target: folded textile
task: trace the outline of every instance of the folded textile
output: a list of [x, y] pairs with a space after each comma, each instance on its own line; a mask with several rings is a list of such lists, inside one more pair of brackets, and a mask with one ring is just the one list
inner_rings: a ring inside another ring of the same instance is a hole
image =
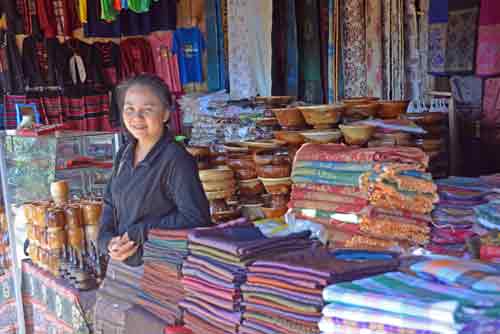
[[372, 236], [383, 239], [386, 238], [400, 240], [405, 240], [415, 244], [423, 245], [429, 242], [430, 234], [430, 228], [425, 226], [413, 224], [407, 224], [401, 221], [378, 219], [374, 219], [365, 217], [361, 219], [361, 221], [359, 225], [360, 231]]
[[455, 259], [437, 259], [418, 262], [411, 266], [411, 270], [420, 275], [430, 276], [437, 280], [446, 284], [455, 285], [470, 288], [474, 291], [500, 293], [500, 269], [485, 263]]
[[320, 321], [320, 327], [324, 332], [328, 327], [328, 322], [326, 319], [333, 317], [356, 322], [365, 322], [391, 326], [412, 330], [422, 330], [444, 334], [458, 334], [460, 330], [463, 326], [441, 322], [436, 320], [404, 315], [406, 314], [392, 313], [373, 309], [356, 307], [335, 303], [331, 303], [326, 305], [322, 312], [325, 317]]
[[291, 299], [291, 300], [302, 301], [313, 304], [322, 305], [322, 300], [321, 296], [316, 295], [312, 294], [303, 293], [292, 291], [282, 288], [267, 286], [257, 285], [248, 283], [241, 286], [242, 293], [249, 292], [264, 293], [270, 295], [274, 295], [285, 296]]
[[231, 324], [235, 329], [241, 320], [241, 312], [229, 312], [205, 302], [199, 299], [193, 297], [187, 296], [186, 299], [179, 304], [185, 309], [198, 312], [204, 316], [208, 320], [213, 321], [216, 323], [221, 323], [222, 326], [227, 326], [227, 324]]
[[322, 201], [316, 200], [317, 201], [309, 200], [291, 200], [288, 205], [289, 208], [297, 208], [310, 209], [324, 211], [332, 213], [347, 213], [345, 214], [354, 213], [361, 213], [366, 206], [362, 204], [351, 204], [335, 203], [326, 201]]
[[398, 242], [393, 240], [386, 240], [368, 236], [362, 235], [356, 235], [344, 242], [344, 246], [348, 248], [358, 249], [373, 250], [394, 250], [404, 246]]
[[392, 272], [347, 283], [342, 283], [328, 286], [323, 292], [325, 302], [332, 302], [395, 313], [438, 321], [450, 324], [455, 324], [481, 317], [493, 316], [497, 313], [500, 300], [500, 295], [475, 292], [469, 289], [460, 288], [441, 284], [421, 278], [402, 273]]
[[309, 161], [302, 160], [294, 162], [294, 168], [303, 168], [309, 170], [313, 169], [322, 170], [329, 170], [339, 172], [357, 172], [361, 173], [372, 170], [374, 168], [374, 164], [368, 163], [352, 163], [346, 162], [324, 161]]
[[352, 321], [335, 317], [323, 317], [318, 324], [323, 333], [334, 334], [404, 334], [408, 333], [417, 334], [441, 334], [437, 332], [420, 329], [412, 329], [401, 327], [388, 325], [377, 322], [359, 321]]
[[309, 324], [283, 317], [276, 317], [271, 315], [267, 313], [261, 313], [251, 312], [247, 310], [244, 314], [243, 317], [248, 320], [264, 324], [271, 327], [277, 331], [282, 331], [286, 333], [311, 334], [320, 332], [319, 331], [315, 323], [313, 327]]
[[[185, 313], [184, 318], [187, 327], [193, 331], [193, 333], [230, 334], [235, 331], [231, 328], [226, 328], [226, 330], [222, 328], [215, 326], [213, 322], [207, 322], [202, 315], [195, 314], [189, 311]], [[219, 325], [218, 323], [215, 324]]]
[[279, 237], [267, 238], [254, 225], [247, 227], [209, 228], [192, 231], [189, 235], [189, 242], [225, 252], [233, 256], [240, 257], [252, 256], [257, 253], [267, 249], [279, 248], [284, 245], [288, 245], [309, 237], [309, 232], [303, 232], [290, 235], [286, 237]]
[[353, 197], [365, 199], [367, 198], [365, 193], [360, 191], [359, 187], [342, 186], [328, 185], [324, 184], [304, 183], [294, 183], [292, 186], [292, 191], [295, 190], [315, 192], [335, 194], [338, 195], [345, 195]]
[[369, 163], [378, 162], [382, 162], [411, 163], [420, 165], [424, 167], [428, 167], [428, 158], [422, 150], [416, 148], [404, 147], [388, 147], [366, 148], [357, 148], [336, 144], [305, 144], [297, 151], [295, 161], [324, 161]]
[[316, 192], [303, 190], [299, 188], [294, 187], [291, 193], [291, 200], [314, 200], [330, 202], [337, 203], [351, 204], [356, 205], [356, 204], [365, 206], [368, 205], [368, 201], [360, 198], [342, 194], [337, 194], [325, 192]]

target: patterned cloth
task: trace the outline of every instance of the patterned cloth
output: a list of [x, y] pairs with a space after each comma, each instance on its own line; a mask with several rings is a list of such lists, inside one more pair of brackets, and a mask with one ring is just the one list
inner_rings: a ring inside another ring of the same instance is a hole
[[478, 262], [467, 261], [463, 260], [445, 260], [431, 260], [419, 262], [411, 266], [411, 270], [418, 274], [426, 277], [430, 277], [446, 284], [469, 288], [475, 291], [482, 292], [496, 293], [500, 292], [500, 269]]
[[367, 72], [366, 78], [367, 86], [367, 96], [372, 96], [381, 98], [383, 97], [382, 76], [383, 49], [382, 32], [382, 2], [379, 0], [368, 0], [366, 3], [366, 13], [370, 13], [366, 17], [366, 55], [365, 53]]
[[493, 78], [485, 80], [484, 87], [482, 122], [486, 125], [490, 127], [496, 127], [500, 122], [500, 78]]
[[479, 25], [476, 67], [476, 74], [480, 76], [491, 76], [500, 74], [500, 2], [493, 0], [482, 0], [481, 3]]

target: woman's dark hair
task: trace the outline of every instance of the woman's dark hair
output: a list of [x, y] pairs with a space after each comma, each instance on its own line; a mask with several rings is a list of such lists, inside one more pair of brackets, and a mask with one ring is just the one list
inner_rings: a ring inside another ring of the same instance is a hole
[[140, 74], [140, 75], [130, 78], [118, 85], [117, 89], [120, 112], [122, 112], [124, 103], [125, 96], [128, 89], [134, 86], [141, 86], [146, 87], [151, 89], [155, 95], [159, 98], [163, 105], [166, 109], [170, 109], [173, 105], [172, 96], [170, 90], [166, 84], [161, 78], [156, 75], [152, 74]]

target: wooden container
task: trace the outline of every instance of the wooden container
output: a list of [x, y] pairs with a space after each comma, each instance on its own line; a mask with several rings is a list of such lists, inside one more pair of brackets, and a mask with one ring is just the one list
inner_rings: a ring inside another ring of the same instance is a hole
[[66, 223], [66, 219], [64, 210], [55, 208], [52, 208], [47, 211], [47, 228], [50, 229], [61, 229], [65, 227]]
[[91, 201], [82, 203], [82, 205], [83, 221], [84, 225], [99, 225], [102, 209], [102, 203], [100, 202], [89, 202]]
[[34, 218], [33, 220], [35, 225], [43, 227], [47, 227], [47, 216], [48, 210], [50, 206], [48, 203], [44, 202], [40, 202], [35, 204], [34, 211]]
[[71, 247], [80, 251], [82, 251], [84, 246], [84, 231], [82, 227], [78, 228], [73, 228], [67, 229], [67, 235], [68, 245]]
[[67, 203], [69, 198], [69, 187], [67, 182], [63, 180], [60, 181], [52, 182], [50, 186], [50, 190], [51, 196], [56, 205], [61, 206], [59, 205], [63, 205]]
[[297, 107], [302, 114], [307, 124], [311, 125], [317, 129], [327, 129], [333, 127], [331, 126], [339, 122], [342, 115], [345, 110], [345, 105], [341, 104], [332, 104], [328, 105], [324, 105], [306, 106]]
[[257, 174], [259, 177], [266, 178], [280, 178], [289, 177], [291, 172], [291, 165], [289, 164], [284, 164], [282, 165], [258, 165], [257, 168]]
[[67, 242], [66, 237], [66, 231], [63, 229], [53, 229], [47, 231], [47, 241], [48, 245], [47, 249], [53, 250], [57, 250], [62, 249], [66, 246]]
[[271, 110], [275, 115], [281, 127], [285, 129], [302, 129], [306, 126], [306, 122], [301, 112], [295, 107], [291, 107], [289, 108], [276, 108]]
[[83, 215], [81, 207], [78, 205], [69, 205], [64, 208], [65, 215], [67, 227], [69, 229], [79, 228], [83, 226]]
[[276, 139], [286, 142], [287, 144], [294, 145], [299, 145], [303, 144], [305, 140], [300, 131], [273, 131], [273, 134]]
[[376, 129], [377, 128], [369, 125], [339, 125], [344, 138], [345, 142], [350, 145], [362, 145], [368, 142], [373, 135]]
[[390, 119], [397, 118], [406, 112], [409, 102], [410, 101], [394, 100], [395, 101], [387, 100], [379, 101], [380, 107], [377, 116], [384, 119]]

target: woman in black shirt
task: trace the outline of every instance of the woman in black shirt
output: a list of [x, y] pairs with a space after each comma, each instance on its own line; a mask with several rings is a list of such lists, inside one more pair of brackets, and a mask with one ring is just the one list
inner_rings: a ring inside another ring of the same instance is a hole
[[149, 229], [184, 229], [210, 225], [209, 205], [200, 181], [195, 160], [184, 148], [174, 142], [166, 126], [169, 118], [172, 101], [170, 93], [165, 83], [157, 76], [145, 74], [128, 80], [119, 87], [119, 100], [123, 122], [131, 141], [118, 152], [112, 176], [106, 190], [99, 239], [99, 246], [101, 253], [108, 254], [112, 259], [125, 262], [130, 265], [140, 265], [142, 261], [142, 246], [147, 237]]

